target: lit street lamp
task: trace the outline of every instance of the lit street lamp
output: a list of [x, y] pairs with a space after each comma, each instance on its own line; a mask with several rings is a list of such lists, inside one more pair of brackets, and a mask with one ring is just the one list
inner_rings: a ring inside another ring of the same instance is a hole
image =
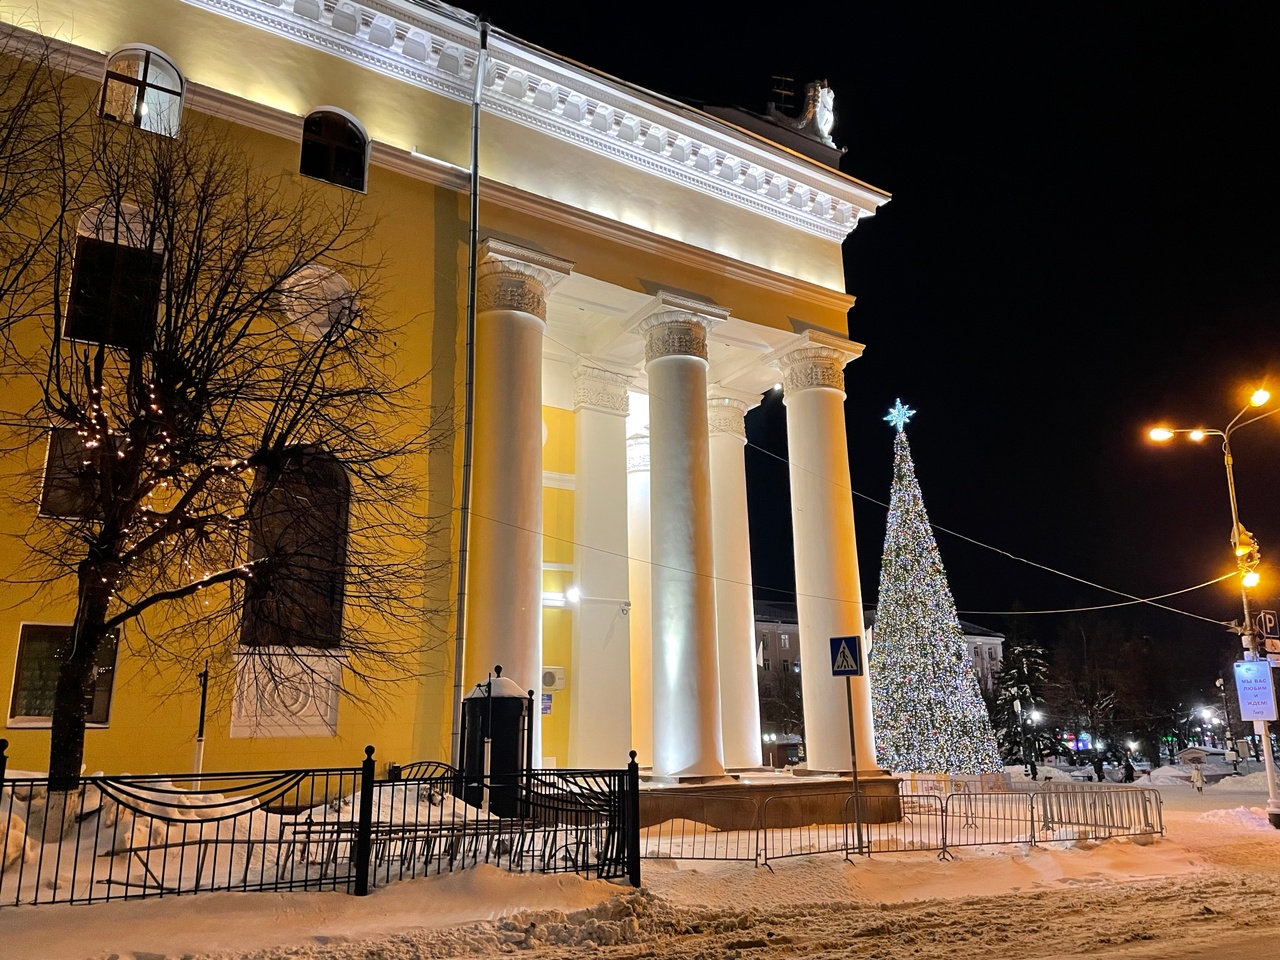
[[[1209, 435], [1221, 437], [1230, 503], [1232, 524], [1231, 541], [1240, 577], [1243, 623], [1240, 631], [1246, 659], [1267, 659], [1265, 651], [1257, 633], [1251, 591], [1258, 583], [1260, 578], [1256, 568], [1260, 560], [1260, 552], [1257, 542], [1239, 520], [1230, 437], [1238, 429], [1280, 412], [1278, 408], [1241, 420], [1251, 409], [1263, 406], [1270, 400], [1270, 392], [1259, 387], [1252, 395], [1249, 402], [1224, 429], [1178, 429], [1159, 426], [1148, 431], [1150, 439], [1157, 442], [1167, 442], [1182, 433], [1195, 442], [1201, 442]], [[1272, 826], [1280, 830], [1280, 796], [1277, 792], [1277, 776], [1267, 721], [1254, 721], [1262, 746], [1268, 789], [1268, 819]]]

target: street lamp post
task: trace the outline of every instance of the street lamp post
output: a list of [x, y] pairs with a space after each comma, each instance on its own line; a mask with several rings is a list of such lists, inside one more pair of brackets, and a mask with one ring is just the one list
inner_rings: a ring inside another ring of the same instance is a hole
[[1027, 722], [1030, 717], [1038, 716], [1039, 712], [1033, 709], [1024, 712], [1020, 698], [1013, 701], [1013, 706], [1018, 720], [1023, 757], [1031, 779], [1035, 782], [1038, 778], [1038, 772], [1034, 749], [1034, 744], [1029, 746], [1028, 737]]
[[[1236, 430], [1280, 412], [1280, 407], [1242, 420], [1249, 411], [1267, 403], [1271, 395], [1264, 389], [1257, 389], [1248, 402], [1224, 429], [1177, 429], [1157, 427], [1149, 431], [1150, 440], [1166, 442], [1179, 433], [1198, 443], [1210, 435], [1221, 437], [1230, 504], [1232, 525], [1231, 540], [1239, 574], [1243, 617], [1240, 633], [1246, 659], [1267, 659], [1265, 649], [1257, 633], [1251, 590], [1260, 581], [1256, 568], [1260, 559], [1260, 552], [1255, 539], [1240, 522], [1233, 470], [1234, 459], [1231, 448], [1231, 436]], [[1267, 814], [1272, 826], [1280, 830], [1280, 795], [1277, 790], [1277, 776], [1267, 721], [1254, 721], [1256, 733], [1261, 741], [1268, 791]]]

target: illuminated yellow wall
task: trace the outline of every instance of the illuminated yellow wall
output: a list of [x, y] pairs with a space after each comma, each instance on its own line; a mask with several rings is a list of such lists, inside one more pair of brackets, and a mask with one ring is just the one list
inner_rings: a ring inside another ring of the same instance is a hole
[[[543, 489], [544, 563], [571, 566], [574, 558], [574, 537], [573, 491], [545, 485]], [[543, 448], [543, 471], [571, 475], [575, 472], [574, 451], [575, 430], [572, 410], [543, 406], [543, 421], [547, 429], [547, 438]], [[559, 665], [571, 670], [572, 630], [572, 610], [567, 606], [543, 608], [543, 665]], [[567, 686], [564, 690], [553, 693], [551, 713], [542, 716], [543, 755], [547, 757], [555, 757], [559, 766], [565, 766], [568, 755], [570, 692]], [[544, 569], [544, 591], [562, 594], [572, 583], [572, 570]]]
[[[379, 220], [368, 260], [384, 262], [377, 279], [381, 294], [376, 310], [405, 326], [399, 339], [404, 378], [425, 377], [414, 395], [420, 409], [457, 407], [456, 341], [465, 286], [466, 208], [457, 195], [376, 167], [370, 171], [366, 212]], [[230, 662], [213, 664], [214, 681], [206, 730], [206, 770], [358, 764], [366, 744], [376, 745], [379, 763], [448, 758], [452, 671], [453, 622], [447, 613], [434, 619], [417, 655], [405, 667], [426, 679], [355, 688], [363, 702], [342, 699], [336, 737], [230, 739]], [[197, 666], [185, 672], [151, 661], [138, 630], [125, 626], [118, 655], [109, 726], [86, 731], [85, 763], [88, 771], [149, 772], [191, 769], [198, 712]], [[29, 599], [13, 585], [29, 561], [22, 545], [10, 537], [0, 537], [0, 570], [9, 586], [0, 605], [0, 696], [5, 696], [3, 719], [8, 719], [21, 623], [70, 623], [74, 609], [74, 582], [67, 578], [57, 591]], [[442, 525], [432, 555], [448, 560], [454, 554], [457, 444], [450, 435], [431, 457], [409, 467], [427, 473], [428, 509]], [[256, 164], [269, 174], [297, 168], [298, 143], [222, 124], [226, 136], [239, 139]], [[10, 765], [17, 769], [46, 769], [49, 734], [46, 728], [6, 728], [0, 735], [9, 740]], [[40, 483], [44, 444], [3, 457], [3, 474], [26, 473], [33, 493]], [[446, 611], [453, 606], [455, 583], [447, 569], [429, 585], [428, 604]], [[32, 523], [36, 507], [0, 509], [0, 533], [21, 533]], [[21, 408], [35, 401], [34, 382], [9, 381], [4, 386], [4, 407]], [[28, 344], [47, 333], [29, 325], [18, 333]], [[423, 532], [406, 530], [404, 536], [420, 539]]]

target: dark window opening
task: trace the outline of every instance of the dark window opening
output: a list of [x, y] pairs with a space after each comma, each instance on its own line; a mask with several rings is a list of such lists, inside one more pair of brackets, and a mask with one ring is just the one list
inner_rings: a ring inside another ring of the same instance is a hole
[[303, 175], [357, 191], [365, 191], [368, 143], [364, 134], [352, 120], [338, 113], [330, 111], [318, 111], [309, 115], [304, 122], [300, 167], [300, 171]]
[[100, 519], [102, 515], [100, 499], [100, 481], [98, 463], [103, 453], [113, 454], [116, 448], [113, 439], [108, 437], [103, 451], [90, 450], [76, 430], [69, 428], [53, 428], [49, 435], [49, 446], [41, 494], [39, 511], [42, 516], [75, 519]]
[[[10, 712], [10, 719], [52, 718], [58, 675], [61, 664], [70, 651], [71, 626], [23, 624], [21, 628]], [[92, 677], [85, 690], [86, 723], [108, 724], [119, 634], [112, 633], [101, 641], [95, 654]]]
[[67, 338], [131, 350], [138, 350], [148, 346], [153, 337], [159, 299], [164, 258], [162, 253], [81, 235], [77, 240], [65, 334]]
[[262, 561], [247, 584], [241, 642], [248, 646], [308, 647], [329, 648], [340, 646], [345, 584], [350, 485], [346, 470], [336, 458], [313, 447], [289, 452], [280, 466], [267, 472], [249, 507], [250, 559]]

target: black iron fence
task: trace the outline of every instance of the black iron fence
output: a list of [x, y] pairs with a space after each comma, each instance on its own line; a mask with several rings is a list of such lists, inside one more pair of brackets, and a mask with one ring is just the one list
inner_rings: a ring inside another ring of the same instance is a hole
[[[510, 784], [468, 783], [450, 766], [427, 761], [391, 771], [398, 779], [377, 779], [370, 746], [361, 767], [159, 776], [83, 776], [74, 789], [52, 789], [48, 778], [5, 778], [4, 740], [0, 743], [0, 905], [97, 901], [216, 891], [344, 890], [359, 896], [390, 880], [450, 871], [485, 862], [515, 871], [566, 872], [640, 882], [638, 771], [634, 758], [626, 770], [530, 771], [520, 779], [517, 816], [497, 816], [489, 812], [490, 797]], [[478, 803], [465, 803], [466, 790], [478, 791]]]
[[[638, 886], [637, 809], [633, 801], [638, 783], [638, 770], [529, 770], [517, 784], [464, 780], [456, 771], [434, 771], [437, 776], [405, 777], [376, 784], [372, 824], [372, 885], [394, 880], [452, 871], [485, 862], [516, 872], [576, 873], [595, 878], [629, 878]], [[514, 802], [520, 816], [494, 814], [490, 809], [501, 809], [508, 815]], [[503, 802], [492, 808], [494, 798]]]

